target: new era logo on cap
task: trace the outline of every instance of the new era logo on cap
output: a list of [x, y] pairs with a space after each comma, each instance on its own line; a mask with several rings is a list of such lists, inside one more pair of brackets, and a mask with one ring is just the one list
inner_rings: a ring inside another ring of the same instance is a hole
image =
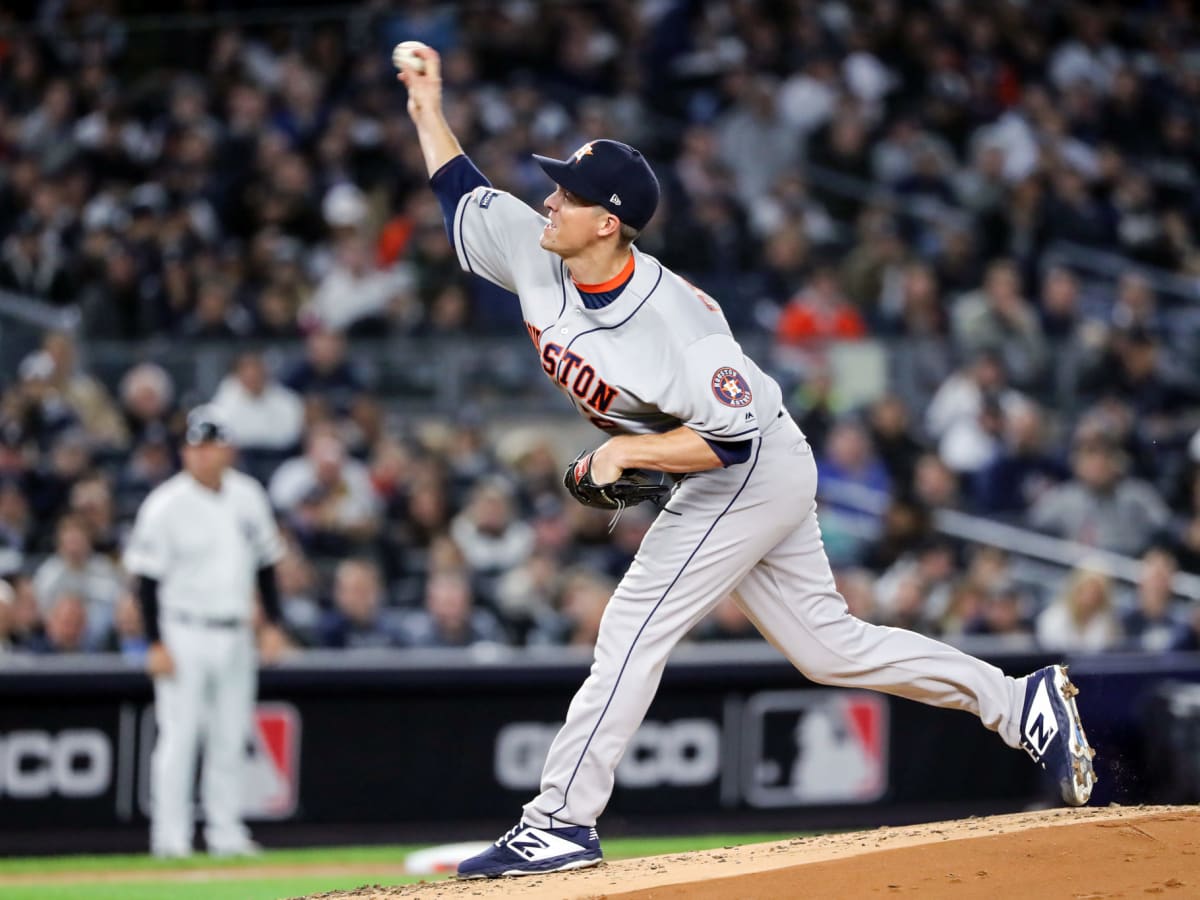
[[564, 161], [534, 154], [534, 158], [552, 180], [580, 198], [602, 206], [626, 224], [639, 231], [649, 222], [657, 206], [660, 194], [659, 183], [650, 166], [638, 150], [622, 142], [606, 139], [598, 139], [585, 144]]

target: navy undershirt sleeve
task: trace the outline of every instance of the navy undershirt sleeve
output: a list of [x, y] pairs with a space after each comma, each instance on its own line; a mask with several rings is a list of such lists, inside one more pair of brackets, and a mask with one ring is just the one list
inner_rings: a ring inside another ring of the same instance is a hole
[[149, 643], [155, 643], [161, 640], [159, 622], [158, 580], [142, 575], [139, 580], [138, 591], [138, 598], [140, 603], [144, 632]]
[[282, 615], [280, 597], [276, 579], [275, 564], [259, 568], [257, 575], [257, 582], [264, 615], [270, 623], [277, 624], [281, 621]]
[[462, 154], [448, 161], [434, 173], [430, 179], [430, 184], [440, 204], [448, 237], [452, 246], [454, 245], [453, 224], [459, 201], [466, 194], [478, 187], [490, 187], [491, 183], [474, 165], [466, 155]]
[[704, 438], [704, 439], [721, 461], [724, 468], [735, 464], [745, 462], [750, 458], [752, 439], [746, 439], [738, 441], [726, 442], [717, 441]]

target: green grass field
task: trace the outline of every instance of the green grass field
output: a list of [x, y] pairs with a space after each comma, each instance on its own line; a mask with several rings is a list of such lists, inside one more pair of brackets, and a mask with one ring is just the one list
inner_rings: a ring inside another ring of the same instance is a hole
[[[39, 857], [0, 859], [0, 897], [4, 900], [217, 900], [275, 900], [340, 889], [350, 889], [366, 884], [405, 884], [432, 877], [399, 874], [406, 855], [421, 848], [415, 845], [396, 846], [327, 848], [271, 851], [251, 860], [214, 860], [202, 855], [183, 862], [164, 862], [142, 855]], [[615, 860], [785, 839], [795, 834], [743, 834], [652, 838], [609, 839], [604, 842], [605, 857]], [[264, 878], [263, 868], [275, 869]]]

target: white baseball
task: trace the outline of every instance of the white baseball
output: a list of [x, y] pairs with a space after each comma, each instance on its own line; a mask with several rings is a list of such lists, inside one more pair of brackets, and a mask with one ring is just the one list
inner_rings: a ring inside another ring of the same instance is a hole
[[394, 66], [399, 70], [408, 69], [418, 73], [423, 72], [425, 67], [424, 61], [414, 53], [415, 49], [428, 47], [423, 42], [412, 40], [401, 42], [394, 47], [392, 57]]

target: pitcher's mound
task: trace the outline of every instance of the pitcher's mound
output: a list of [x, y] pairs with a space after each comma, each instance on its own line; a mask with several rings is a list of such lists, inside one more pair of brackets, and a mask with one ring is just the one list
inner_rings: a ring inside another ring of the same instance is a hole
[[788, 841], [605, 863], [596, 868], [546, 876], [424, 884], [323, 894], [322, 899], [389, 900], [396, 898], [543, 898], [547, 900], [632, 900], [638, 898], [665, 900], [804, 898], [977, 898], [1015, 897], [1084, 900], [1164, 894], [1178, 898], [1200, 897], [1200, 807], [1154, 807], [1062, 809], [798, 839]]

